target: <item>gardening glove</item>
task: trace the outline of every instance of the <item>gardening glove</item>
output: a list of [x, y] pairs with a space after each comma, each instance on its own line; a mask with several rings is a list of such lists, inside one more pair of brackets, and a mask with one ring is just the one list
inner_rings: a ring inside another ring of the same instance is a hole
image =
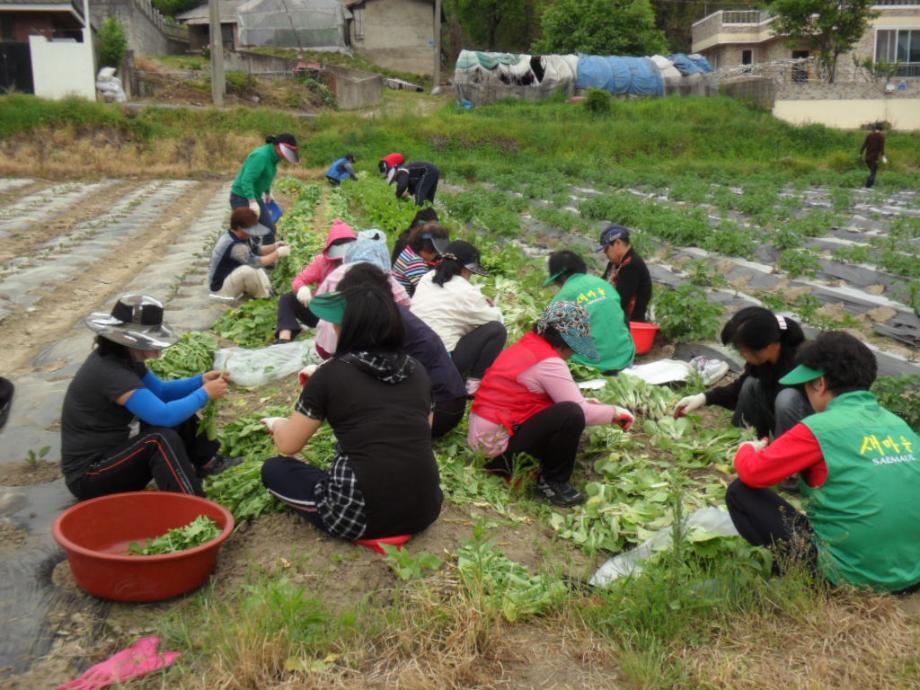
[[305, 366], [299, 373], [298, 377], [300, 385], [303, 386], [315, 372], [318, 368], [318, 365], [314, 364]]
[[738, 447], [751, 446], [756, 453], [764, 449], [768, 444], [768, 438], [763, 438], [758, 440], [744, 442]]
[[304, 286], [299, 288], [296, 294], [296, 299], [305, 307], [309, 306], [309, 304], [312, 298], [312, 293], [308, 286]]
[[674, 409], [673, 414], [674, 418], [682, 417], [706, 405], [706, 398], [704, 393], [701, 393], [693, 395], [687, 396], [678, 401]]
[[634, 415], [628, 410], [618, 406], [614, 406], [614, 414], [611, 422], [621, 427], [625, 431], [629, 431], [635, 421]]
[[140, 639], [132, 645], [86, 671], [80, 678], [60, 686], [57, 690], [98, 690], [133, 679], [170, 666], [181, 653], [175, 652], [159, 653], [160, 637], [151, 636]]
[[255, 212], [258, 217], [261, 213], [260, 207], [258, 201], [255, 199], [249, 199], [249, 208]]
[[883, 155], [881, 158], [881, 163], [884, 164], [888, 164], [888, 161], [887, 157]]
[[268, 431], [273, 434], [276, 426], [280, 422], [285, 420], [285, 417], [268, 417], [260, 419], [260, 421], [263, 426], [265, 426]]
[[288, 257], [291, 253], [291, 247], [287, 245], [283, 245], [275, 249], [280, 258], [284, 258]]

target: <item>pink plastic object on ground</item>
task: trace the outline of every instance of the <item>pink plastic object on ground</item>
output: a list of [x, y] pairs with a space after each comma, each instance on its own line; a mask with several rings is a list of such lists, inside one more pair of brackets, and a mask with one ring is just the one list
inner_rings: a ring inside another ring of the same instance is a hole
[[382, 545], [391, 545], [399, 549], [412, 539], [412, 535], [397, 535], [397, 536], [369, 539], [360, 539], [353, 542], [354, 544], [364, 546], [382, 555], [386, 553]]
[[159, 653], [160, 638], [155, 636], [142, 638], [129, 647], [117, 653], [108, 659], [90, 668], [79, 678], [59, 686], [58, 690], [101, 690], [112, 685], [130, 680], [170, 666], [182, 654], [178, 652], [169, 652]]

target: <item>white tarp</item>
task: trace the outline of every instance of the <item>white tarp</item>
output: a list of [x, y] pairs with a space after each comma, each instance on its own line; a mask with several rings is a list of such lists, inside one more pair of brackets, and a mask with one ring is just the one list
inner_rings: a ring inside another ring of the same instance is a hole
[[351, 18], [352, 14], [336, 0], [249, 0], [237, 8], [241, 46], [271, 46], [293, 48], [346, 48], [346, 20]]
[[578, 55], [545, 55], [540, 58], [544, 73], [541, 84], [546, 85], [564, 85], [576, 82], [577, 77]]

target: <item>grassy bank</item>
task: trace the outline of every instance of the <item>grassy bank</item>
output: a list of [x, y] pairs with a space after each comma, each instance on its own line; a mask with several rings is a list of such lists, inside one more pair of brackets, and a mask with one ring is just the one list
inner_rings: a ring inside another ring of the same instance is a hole
[[[632, 183], [671, 184], [676, 179], [700, 178], [733, 185], [756, 178], [776, 182], [800, 181], [804, 184], [852, 185], [863, 171], [856, 155], [864, 134], [831, 130], [820, 126], [794, 127], [731, 99], [671, 98], [613, 102], [611, 113], [599, 117], [579, 106], [557, 101], [540, 104], [508, 102], [466, 111], [451, 103], [429, 117], [419, 117], [399, 107], [393, 115], [330, 112], [310, 121], [261, 108], [212, 109], [148, 108], [133, 114], [120, 107], [74, 100], [53, 102], [16, 94], [0, 98], [0, 173], [18, 174], [82, 175], [91, 174], [232, 174], [250, 148], [270, 132], [293, 131], [305, 141], [304, 156], [307, 165], [321, 167], [348, 150], [356, 154], [360, 167], [372, 168], [382, 153], [400, 149], [412, 158], [435, 160], [449, 178], [502, 182], [539, 181], [552, 192], [563, 182], [623, 185]], [[884, 171], [881, 184], [891, 187], [912, 187], [920, 170], [920, 135], [892, 133], [889, 138], [890, 168]], [[407, 94], [389, 96], [393, 100], [413, 98]]]

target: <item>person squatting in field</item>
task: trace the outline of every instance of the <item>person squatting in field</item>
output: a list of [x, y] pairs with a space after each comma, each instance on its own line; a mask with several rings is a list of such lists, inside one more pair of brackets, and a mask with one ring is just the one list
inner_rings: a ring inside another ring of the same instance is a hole
[[275, 265], [279, 260], [290, 255], [291, 249], [284, 241], [271, 244], [258, 244], [260, 240], [269, 234], [269, 229], [258, 222], [257, 214], [250, 208], [237, 208], [232, 211], [229, 230], [219, 237], [212, 252], [208, 274], [209, 289], [214, 294], [231, 298], [245, 296], [261, 299], [268, 298], [272, 293], [271, 283], [264, 268]]
[[406, 290], [410, 296], [414, 295], [417, 284], [425, 274], [436, 268], [449, 242], [449, 231], [437, 223], [427, 223], [413, 229], [410, 233], [405, 244], [393, 264], [391, 272], [396, 279]]
[[227, 376], [215, 370], [183, 380], [161, 381], [144, 363], [159, 356], [160, 352], [179, 340], [164, 320], [164, 305], [150, 296], [131, 294], [120, 297], [110, 313], [92, 313], [84, 322], [96, 335], [95, 346], [68, 386], [62, 409], [62, 469], [68, 490], [81, 500], [113, 493], [143, 490], [152, 478], [159, 489], [203, 496], [201, 479], [240, 462], [219, 455], [220, 444], [198, 432], [199, 420], [195, 413], [210, 401], [223, 398], [227, 391]]
[[[261, 479], [271, 494], [323, 531], [345, 540], [366, 539], [421, 532], [438, 518], [443, 498], [431, 440], [431, 382], [424, 366], [404, 351], [406, 330], [393, 296], [378, 280], [357, 282], [341, 292], [317, 295], [310, 308], [337, 331], [335, 354], [308, 378], [293, 413], [287, 418], [266, 418], [264, 422], [282, 455], [264, 462]], [[332, 428], [338, 444], [329, 472], [289, 456], [300, 452], [326, 420]]]
[[270, 229], [264, 241], [270, 245], [275, 239], [275, 223], [268, 207], [272, 202], [271, 188], [277, 173], [278, 163], [283, 160], [295, 165], [300, 161], [296, 137], [288, 132], [267, 137], [265, 144], [257, 148], [250, 153], [233, 183], [229, 201], [232, 209], [250, 207], [258, 216], [259, 223]]
[[798, 323], [762, 307], [753, 306], [740, 309], [724, 326], [721, 335], [722, 344], [734, 346], [746, 361], [742, 375], [732, 383], [706, 392], [684, 397], [675, 405], [674, 416], [681, 417], [711, 403], [735, 411], [731, 422], [738, 427], [750, 426], [755, 429], [759, 437], [771, 435], [776, 439], [814, 411], [799, 385], [783, 383], [783, 377], [794, 368], [798, 350], [806, 338]]
[[338, 186], [346, 180], [351, 179], [357, 181], [358, 177], [353, 166], [355, 159], [354, 154], [348, 153], [343, 157], [338, 159], [332, 163], [326, 173], [326, 179], [333, 187]]
[[558, 506], [569, 507], [585, 502], [586, 496], [570, 484], [580, 437], [586, 425], [617, 424], [628, 430], [634, 422], [634, 416], [626, 409], [585, 399], [565, 362], [576, 353], [590, 360], [598, 360], [598, 354], [591, 337], [590, 315], [584, 307], [568, 301], [555, 301], [547, 307], [533, 329], [501, 354], [487, 372], [474, 398], [469, 422], [468, 441], [473, 450], [484, 453], [489, 459], [486, 470], [510, 476], [513, 472], [516, 456], [525, 453], [538, 460], [540, 466], [535, 488], [536, 495]]
[[466, 390], [471, 395], [475, 394], [486, 371], [499, 355], [507, 339], [507, 334], [500, 309], [482, 294], [480, 287], [470, 282], [473, 275], [487, 275], [480, 263], [480, 252], [467, 241], [455, 240], [444, 247], [440, 262], [436, 269], [425, 274], [418, 283], [411, 304], [412, 313], [422, 320], [439, 336], [466, 384]]
[[598, 353], [598, 359], [589, 359], [578, 353], [572, 355], [572, 361], [597, 369], [604, 375], [614, 375], [631, 365], [635, 356], [635, 345], [621, 307], [619, 294], [609, 283], [600, 277], [589, 275], [584, 260], [575, 252], [565, 250], [553, 252], [548, 258], [549, 277], [544, 281], [544, 287], [554, 285], [559, 288], [552, 301], [570, 301], [585, 307], [590, 316], [591, 334]]
[[318, 319], [309, 309], [309, 304], [312, 297], [311, 286], [319, 286], [334, 269], [342, 265], [349, 244], [355, 241], [357, 235], [350, 225], [341, 220], [335, 219], [329, 231], [323, 251], [314, 257], [311, 261], [292, 281], [292, 291], [281, 296], [278, 303], [277, 316], [276, 342], [287, 342], [296, 337], [301, 331], [301, 324], [311, 327], [317, 326]]
[[[813, 411], [767, 446], [767, 439], [742, 444], [733, 460], [739, 478], [728, 487], [726, 501], [730, 516], [741, 536], [754, 545], [777, 548], [785, 560], [798, 559], [835, 585], [844, 583], [884, 591], [902, 591], [920, 588], [920, 438], [905, 421], [884, 408], [869, 389], [876, 377], [877, 362], [868, 347], [846, 332], [827, 332], [798, 348], [797, 366], [778, 381], [785, 386], [802, 386]], [[797, 475], [805, 511], [804, 515], [769, 488]]]

